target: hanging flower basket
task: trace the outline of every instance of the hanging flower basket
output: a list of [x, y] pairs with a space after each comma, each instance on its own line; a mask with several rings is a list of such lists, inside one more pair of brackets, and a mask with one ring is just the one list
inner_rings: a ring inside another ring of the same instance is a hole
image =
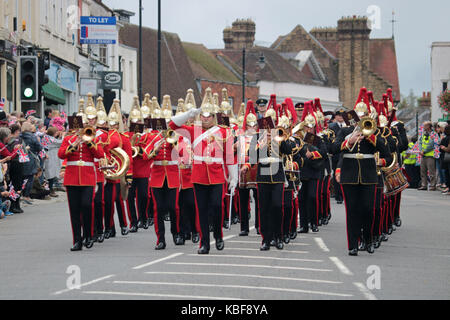
[[438, 98], [438, 102], [440, 107], [444, 112], [446, 115], [450, 114], [450, 90], [447, 89], [440, 94]]

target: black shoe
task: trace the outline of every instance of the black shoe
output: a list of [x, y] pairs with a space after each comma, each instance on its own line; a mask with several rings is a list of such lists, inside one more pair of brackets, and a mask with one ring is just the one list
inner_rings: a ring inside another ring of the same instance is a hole
[[20, 209], [15, 208], [13, 209], [12, 209], [9, 211], [15, 214], [19, 214], [24, 213], [24, 211]]
[[[225, 229], [229, 229], [230, 225], [229, 221], [227, 219], [224, 223], [223, 228]], [[213, 228], [214, 227], [210, 226], [210, 232], [213, 232]]]
[[93, 239], [91, 238], [86, 238], [84, 244], [84, 245], [87, 249], [91, 249], [93, 247], [94, 243]]
[[358, 251], [366, 251], [367, 249], [367, 248], [366, 244], [362, 241], [363, 242], [360, 242], [358, 247]]
[[146, 230], [150, 229], [149, 228], [149, 220], [145, 220], [147, 221], [144, 221], [143, 225], [143, 229]]
[[349, 251], [349, 256], [358, 256], [358, 249], [353, 249]]
[[113, 228], [110, 232], [110, 238], [115, 238], [116, 236], [116, 230], [114, 229]]
[[374, 240], [374, 245], [375, 249], [379, 249], [381, 245], [381, 238], [380, 236], [376, 236]]
[[155, 250], [159, 251], [160, 250], [164, 250], [166, 247], [166, 243], [164, 242], [160, 242], [156, 245]]
[[392, 230], [394, 233], [397, 229], [395, 225], [392, 225]]
[[382, 242], [387, 242], [389, 238], [388, 237], [386, 234], [382, 234], [381, 239]]
[[223, 239], [217, 239], [216, 242], [216, 248], [219, 252], [220, 251], [224, 250], [224, 243]]
[[141, 221], [139, 221], [137, 225], [137, 228], [140, 229], [144, 228], [144, 223]]
[[279, 239], [278, 239], [276, 243], [276, 247], [278, 250], [282, 250], [284, 249], [284, 245], [283, 240]]
[[328, 219], [328, 224], [330, 222], [332, 217], [331, 212], [328, 216], [327, 221]]
[[311, 228], [313, 233], [318, 233], [319, 232], [319, 228], [315, 225], [311, 225], [313, 226]]
[[250, 234], [249, 233], [248, 231], [244, 231], [240, 232], [239, 236], [242, 237], [246, 237]]
[[374, 244], [373, 243], [369, 243], [371, 244], [367, 245], [367, 252], [370, 254], [374, 254], [375, 250]]
[[72, 248], [69, 250], [73, 252], [77, 251], [81, 251], [83, 246], [81, 241], [77, 242], [76, 242]]
[[108, 229], [109, 230], [105, 230], [104, 237], [104, 239], [109, 239], [111, 237], [111, 233], [112, 231]]
[[169, 214], [165, 215], [164, 220], [164, 221], [169, 222], [170, 220], [170, 216]]
[[234, 225], [238, 224], [239, 220], [238, 217], [234, 217], [233, 219], [232, 217], [232, 225]]
[[291, 239], [289, 235], [287, 233], [285, 236], [284, 234], [283, 240], [285, 244], [289, 244]]
[[267, 242], [263, 242], [261, 248], [260, 246], [260, 251], [268, 251], [270, 250], [270, 246]]
[[277, 241], [273, 239], [273, 240], [270, 241], [270, 245], [271, 247], [275, 247], [277, 245]]
[[151, 218], [147, 220], [147, 225], [148, 227], [152, 227], [154, 225], [154, 221], [153, 218]]
[[138, 231], [138, 227], [134, 225], [133, 225], [129, 231], [131, 233], [137, 233]]
[[256, 231], [257, 235], [260, 235], [260, 231], [259, 228], [256, 228]]
[[318, 224], [318, 226], [322, 226], [323, 224], [323, 220], [321, 219], [319, 219]]
[[306, 234], [309, 233], [309, 229], [304, 227], [301, 227], [298, 232], [298, 233], [302, 234]]
[[174, 236], [174, 242], [176, 246], [180, 246], [185, 244], [185, 239], [179, 234]]
[[200, 240], [200, 235], [198, 233], [194, 233], [192, 237], [192, 242], [195, 244], [199, 242]]
[[129, 229], [127, 227], [123, 227], [122, 226], [121, 231], [122, 236], [125, 236], [129, 234]]
[[394, 228], [390, 227], [389, 226], [387, 234], [390, 235], [392, 235], [393, 231], [393, 229]]
[[198, 250], [198, 254], [200, 255], [204, 255], [209, 254], [209, 250], [204, 246], [203, 246]]
[[185, 233], [184, 235], [184, 239], [187, 240], [191, 240], [192, 238], [192, 237], [191, 233]]
[[290, 233], [290, 238], [291, 240], [295, 240], [296, 239], [298, 235], [297, 231], [293, 231], [295, 232]]
[[402, 220], [399, 218], [397, 218], [395, 222], [395, 226], [399, 228], [400, 228], [402, 224]]
[[103, 243], [105, 239], [105, 235], [103, 234], [99, 234], [97, 238], [98, 243]]
[[337, 202], [338, 206], [339, 205], [343, 204], [343, 202], [344, 201], [340, 200], [338, 201]]

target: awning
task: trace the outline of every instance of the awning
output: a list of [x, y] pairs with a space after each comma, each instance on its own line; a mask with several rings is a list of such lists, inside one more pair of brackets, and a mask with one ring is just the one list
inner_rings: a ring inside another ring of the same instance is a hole
[[51, 81], [50, 81], [45, 85], [43, 87], [43, 94], [46, 101], [50, 104], [58, 104], [65, 105], [66, 103], [66, 99], [63, 91], [55, 82]]

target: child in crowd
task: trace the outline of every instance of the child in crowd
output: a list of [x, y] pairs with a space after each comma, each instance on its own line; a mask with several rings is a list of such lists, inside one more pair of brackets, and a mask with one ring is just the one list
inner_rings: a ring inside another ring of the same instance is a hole
[[51, 192], [48, 187], [48, 183], [41, 184], [40, 179], [42, 175], [43, 172], [41, 168], [38, 168], [38, 170], [33, 181], [33, 185], [31, 191], [31, 198], [33, 199], [46, 200], [50, 200], [49, 196]]

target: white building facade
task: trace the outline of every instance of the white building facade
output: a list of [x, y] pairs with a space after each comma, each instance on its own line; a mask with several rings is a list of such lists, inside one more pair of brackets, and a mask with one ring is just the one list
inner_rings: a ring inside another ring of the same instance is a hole
[[439, 95], [446, 89], [450, 89], [450, 42], [436, 42], [432, 44], [431, 57], [432, 81], [431, 104], [432, 102], [432, 121], [436, 122], [444, 118], [443, 110], [439, 107], [438, 100]]

